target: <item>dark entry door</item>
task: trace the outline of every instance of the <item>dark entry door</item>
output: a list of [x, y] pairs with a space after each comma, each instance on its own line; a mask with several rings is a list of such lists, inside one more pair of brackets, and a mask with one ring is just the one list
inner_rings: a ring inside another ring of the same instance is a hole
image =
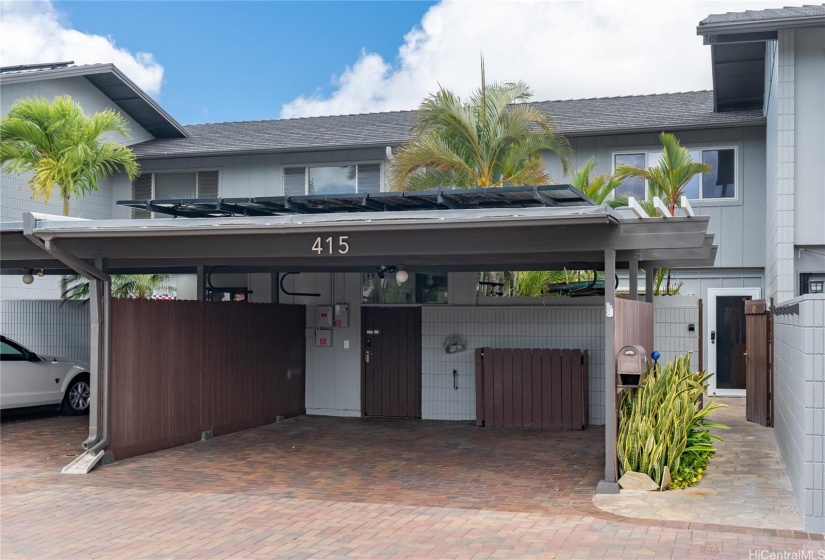
[[362, 307], [362, 331], [363, 411], [366, 416], [421, 418], [421, 307]]
[[716, 301], [716, 350], [717, 354], [716, 373], [716, 389], [738, 389], [742, 390], [746, 388], [745, 354], [746, 350], [745, 301], [751, 300], [751, 296], [717, 296]]

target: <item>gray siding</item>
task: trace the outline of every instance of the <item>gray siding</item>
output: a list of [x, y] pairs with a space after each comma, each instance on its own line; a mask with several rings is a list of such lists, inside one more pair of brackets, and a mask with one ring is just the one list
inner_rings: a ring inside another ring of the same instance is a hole
[[765, 272], [766, 298], [774, 298], [779, 303], [794, 296], [796, 283], [794, 275], [794, 193], [795, 187], [794, 154], [796, 148], [795, 135], [794, 71], [795, 45], [794, 30], [779, 31], [779, 40], [768, 44], [766, 71], [769, 77], [766, 106], [767, 122], [766, 147], [766, 190], [765, 243], [766, 255]]
[[825, 246], [825, 154], [825, 70], [825, 28], [796, 29], [795, 63], [796, 157], [794, 162], [796, 186], [795, 193], [795, 241], [797, 245], [816, 245]]
[[88, 362], [90, 350], [90, 317], [89, 306], [79, 302], [68, 302], [61, 306], [59, 301], [0, 301], [0, 333], [22, 344], [43, 357], [61, 357]]
[[[252, 155], [189, 158], [173, 158], [141, 161], [142, 172], [152, 172], [205, 169], [218, 169], [220, 173], [220, 182], [219, 193], [221, 197], [238, 197], [277, 196], [283, 194], [283, 171], [283, 166], [321, 165], [341, 165], [351, 163], [376, 163], [385, 161], [385, 149], [346, 150], [284, 154]], [[115, 179], [115, 200], [131, 199], [131, 185], [125, 177], [121, 176]], [[115, 208], [115, 217], [127, 218], [131, 215], [127, 209]], [[370, 190], [375, 190], [375, 181], [371, 178], [369, 186]]]
[[127, 140], [118, 134], [110, 134], [110, 139], [129, 145], [138, 143], [153, 139], [152, 135], [126, 114], [108, 97], [83, 77], [59, 78], [58, 79], [40, 80], [20, 83], [4, 84], [0, 87], [0, 113], [5, 116], [18, 99], [32, 97], [44, 97], [50, 100], [59, 95], [70, 95], [74, 101], [80, 104], [87, 115], [110, 109], [120, 112], [126, 121], [132, 139]]
[[775, 374], [774, 387], [775, 433], [787, 467], [799, 510], [803, 513], [805, 530], [821, 533], [825, 532], [825, 296], [809, 296], [798, 298], [799, 314], [775, 315]]
[[[717, 146], [735, 147], [737, 151], [737, 199], [729, 201], [697, 201], [692, 203], [697, 214], [710, 216], [709, 232], [715, 235], [719, 249], [715, 266], [729, 268], [760, 268], [765, 266], [764, 238], [765, 194], [765, 127], [748, 127], [740, 128], [675, 131], [683, 146], [690, 148], [705, 148]], [[573, 165], [574, 169], [583, 165], [590, 157], [595, 156], [598, 162], [596, 173], [613, 172], [613, 154], [637, 149], [646, 151], [660, 149], [658, 134], [644, 133], [570, 138], [575, 154]], [[557, 159], [549, 154], [544, 160], [554, 181], [561, 183], [569, 180], [570, 176], [564, 176]]]

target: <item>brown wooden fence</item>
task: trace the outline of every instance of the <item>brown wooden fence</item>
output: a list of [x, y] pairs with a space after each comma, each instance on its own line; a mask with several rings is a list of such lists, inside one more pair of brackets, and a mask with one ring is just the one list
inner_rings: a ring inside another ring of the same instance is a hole
[[564, 349], [508, 349], [480, 348], [476, 351], [476, 392], [477, 426], [516, 427], [557, 430], [580, 430], [587, 427], [589, 415], [588, 382], [588, 351]]
[[182, 301], [158, 301], [115, 299], [112, 303], [112, 338], [110, 450], [120, 459], [195, 441], [208, 429], [219, 435], [274, 422], [279, 415], [290, 416], [305, 413], [305, 307], [296, 305]]
[[614, 327], [614, 349], [617, 354], [622, 347], [629, 345], [640, 345], [644, 347], [648, 355], [654, 350], [654, 311], [652, 303], [616, 298], [614, 313], [615, 320]]

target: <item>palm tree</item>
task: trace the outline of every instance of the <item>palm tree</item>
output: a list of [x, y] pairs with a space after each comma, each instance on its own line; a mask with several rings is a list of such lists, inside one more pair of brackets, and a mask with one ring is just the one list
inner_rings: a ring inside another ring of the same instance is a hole
[[649, 196], [659, 196], [667, 205], [672, 216], [677, 203], [683, 194], [685, 186], [695, 175], [712, 171], [710, 165], [693, 161], [689, 150], [680, 146], [678, 139], [672, 134], [661, 132], [660, 139], [663, 147], [663, 151], [657, 166], [646, 169], [641, 169], [628, 165], [619, 165], [616, 170], [616, 177], [621, 180], [632, 177], [644, 178], [648, 185]]
[[550, 116], [526, 103], [532, 95], [528, 86], [523, 82], [486, 84], [483, 59], [481, 69], [481, 87], [465, 102], [449, 90], [441, 88], [420, 105], [411, 131], [413, 138], [395, 153], [388, 169], [391, 187], [396, 190], [424, 190], [438, 187], [473, 188], [547, 184], [551, 182], [541, 158], [543, 150], [557, 154], [565, 174], [569, 169], [572, 150], [565, 137], [555, 133]]
[[[148, 274], [144, 275], [112, 275], [112, 297], [130, 299], [149, 299], [156, 291], [175, 291], [175, 288], [167, 284], [172, 275], [168, 274]], [[62, 302], [70, 300], [89, 300], [89, 284], [84, 278], [78, 275], [67, 276], [61, 297]]]
[[103, 135], [108, 132], [116, 132], [129, 139], [128, 127], [123, 117], [108, 109], [89, 117], [84, 114], [82, 108], [68, 96], [57, 96], [52, 103], [42, 97], [18, 100], [0, 124], [0, 171], [7, 173], [32, 173], [29, 183], [34, 197], [47, 203], [56, 186], [63, 201], [63, 216], [69, 216], [70, 198], [98, 191], [98, 181], [122, 169], [131, 180], [138, 176], [138, 165], [132, 151], [118, 142], [104, 140]]
[[570, 184], [574, 187], [581, 191], [597, 204], [602, 204], [609, 200], [608, 198], [622, 182], [618, 177], [605, 173], [590, 177], [597, 164], [596, 156], [593, 156], [586, 161], [584, 165], [573, 174]]

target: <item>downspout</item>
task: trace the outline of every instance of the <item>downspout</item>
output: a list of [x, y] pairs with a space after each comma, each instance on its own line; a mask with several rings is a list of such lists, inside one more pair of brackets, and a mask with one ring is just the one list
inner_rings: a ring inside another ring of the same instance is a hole
[[90, 284], [91, 343], [90, 362], [90, 384], [92, 393], [97, 397], [90, 402], [89, 421], [89, 435], [82, 445], [87, 451], [63, 469], [63, 473], [88, 473], [104, 455], [104, 451], [110, 440], [109, 422], [110, 410], [110, 385], [109, 381], [110, 359], [110, 318], [111, 296], [111, 277], [103, 269], [103, 258], [96, 258], [93, 266], [59, 247], [51, 239], [43, 240], [34, 233], [36, 218], [27, 212], [24, 216], [24, 235], [36, 245], [88, 280]]

